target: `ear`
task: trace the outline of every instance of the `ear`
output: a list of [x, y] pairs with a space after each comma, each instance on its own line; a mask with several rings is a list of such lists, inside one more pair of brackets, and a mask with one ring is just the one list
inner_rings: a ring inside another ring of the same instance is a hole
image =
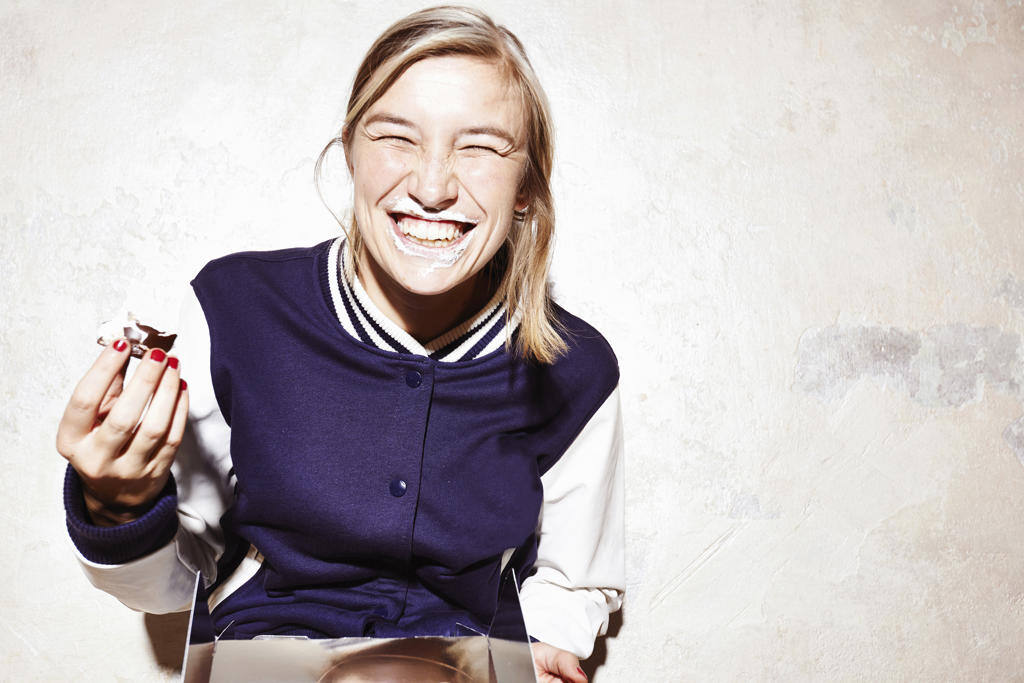
[[524, 188], [517, 194], [516, 201], [514, 205], [514, 210], [517, 212], [525, 211], [529, 207], [530, 201], [530, 197]]
[[529, 161], [522, 168], [518, 185], [519, 185], [514, 206], [514, 210], [518, 212], [525, 211], [529, 206], [531, 202], [534, 198], [531, 191], [529, 183]]

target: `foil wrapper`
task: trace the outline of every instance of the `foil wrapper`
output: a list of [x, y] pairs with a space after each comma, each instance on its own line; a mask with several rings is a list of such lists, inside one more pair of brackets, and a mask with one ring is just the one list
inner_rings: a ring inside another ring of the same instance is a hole
[[165, 352], [170, 352], [177, 337], [176, 333], [165, 332], [143, 323], [133, 314], [129, 312], [122, 316], [101, 324], [97, 343], [106, 346], [123, 337], [131, 344], [131, 357], [142, 358], [149, 349], [159, 348]]

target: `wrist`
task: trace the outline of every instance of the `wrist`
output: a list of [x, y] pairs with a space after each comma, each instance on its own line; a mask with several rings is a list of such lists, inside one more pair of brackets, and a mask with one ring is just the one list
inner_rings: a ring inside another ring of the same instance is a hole
[[132, 522], [140, 518], [154, 506], [158, 497], [135, 504], [129, 504], [109, 503], [101, 500], [83, 484], [82, 489], [82, 495], [85, 506], [85, 510], [89, 519], [94, 525], [102, 527], [112, 527]]

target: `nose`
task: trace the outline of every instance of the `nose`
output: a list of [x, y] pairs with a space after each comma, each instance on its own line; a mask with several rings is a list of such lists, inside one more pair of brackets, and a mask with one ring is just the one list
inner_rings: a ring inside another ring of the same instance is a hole
[[451, 206], [456, 202], [458, 194], [457, 185], [451, 163], [447, 155], [437, 154], [430, 154], [423, 157], [418, 165], [410, 175], [408, 191], [410, 197], [426, 209], [442, 210]]

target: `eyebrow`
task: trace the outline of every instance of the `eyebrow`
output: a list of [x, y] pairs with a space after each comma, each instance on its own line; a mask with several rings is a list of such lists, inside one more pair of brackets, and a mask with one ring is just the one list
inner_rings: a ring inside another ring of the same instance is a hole
[[384, 113], [379, 113], [370, 117], [365, 121], [364, 126], [368, 126], [374, 123], [389, 123], [415, 129], [416, 127], [411, 121], [392, 114]]
[[515, 139], [511, 134], [501, 128], [490, 126], [474, 127], [461, 129], [458, 135], [486, 135], [500, 138], [504, 140], [510, 148], [515, 146]]
[[[487, 135], [497, 137], [504, 140], [510, 147], [514, 147], [516, 143], [512, 134], [501, 128], [494, 126], [479, 126], [460, 129], [457, 135]], [[418, 129], [416, 125], [410, 121], [397, 115], [386, 113], [378, 113], [368, 118], [363, 125], [368, 126], [375, 123], [388, 123], [405, 127], [412, 129]]]

